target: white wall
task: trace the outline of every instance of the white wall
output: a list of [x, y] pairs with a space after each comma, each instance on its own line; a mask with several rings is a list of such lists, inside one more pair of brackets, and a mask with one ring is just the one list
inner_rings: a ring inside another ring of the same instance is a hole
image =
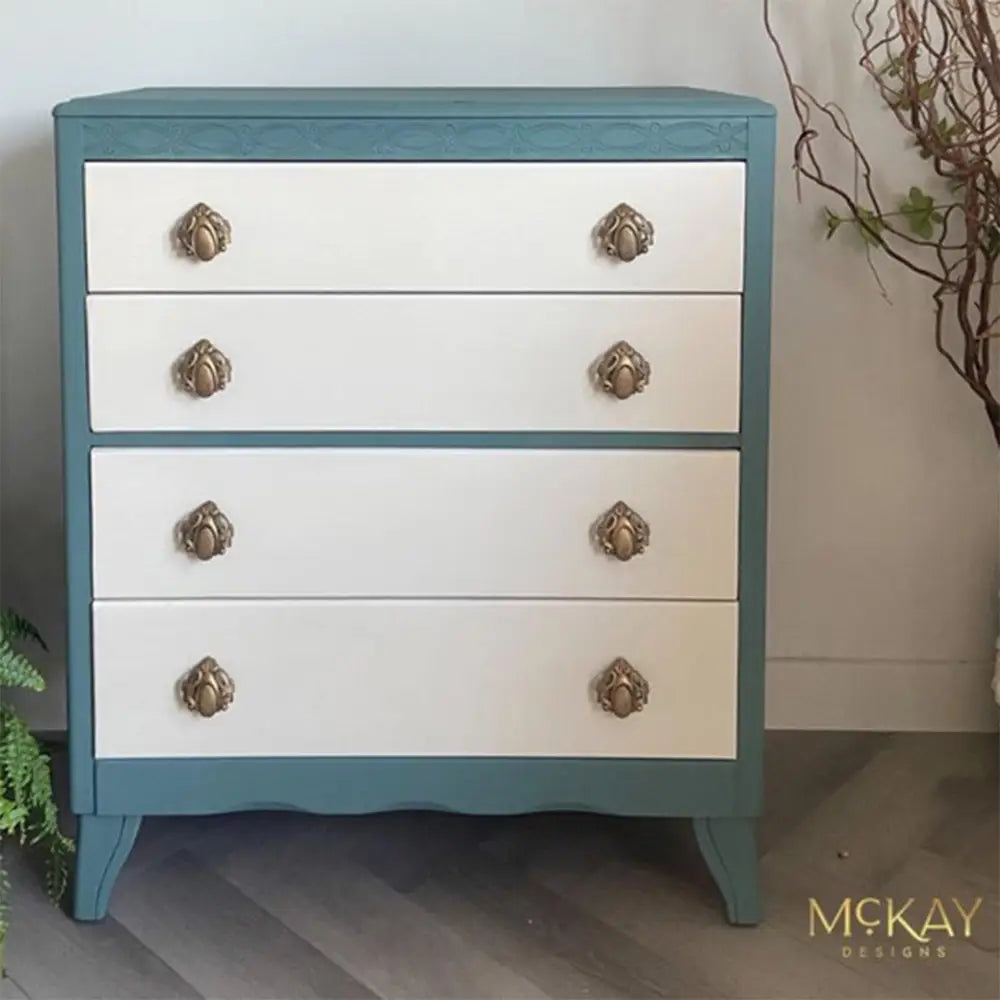
[[[31, 720], [43, 729], [63, 726], [61, 678], [62, 575], [55, 235], [50, 107], [74, 95], [147, 85], [642, 85], [679, 83], [750, 92], [778, 103], [782, 117], [774, 325], [769, 657], [769, 721], [777, 726], [988, 726], [994, 722], [987, 682], [995, 617], [997, 530], [997, 456], [980, 409], [932, 350], [923, 288], [892, 271], [886, 272], [894, 304], [882, 300], [857, 251], [820, 240], [815, 196], [797, 206], [788, 162], [792, 137], [786, 97], [760, 22], [758, 0], [173, 0], [0, 0], [0, 277], [2, 281], [2, 597], [36, 619], [55, 647], [46, 663], [52, 691], [31, 701]], [[855, 112], [894, 188], [923, 180], [922, 162], [904, 148], [854, 68], [845, 0], [777, 0], [779, 19], [798, 72]]]

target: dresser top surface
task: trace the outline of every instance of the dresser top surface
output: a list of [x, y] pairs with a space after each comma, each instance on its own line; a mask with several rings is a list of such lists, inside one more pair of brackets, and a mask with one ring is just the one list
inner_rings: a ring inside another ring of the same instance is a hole
[[410, 117], [414, 118], [547, 117], [583, 116], [606, 117], [745, 117], [774, 116], [774, 108], [766, 102], [747, 96], [684, 87], [614, 88], [148, 88], [82, 97], [61, 103], [53, 110], [56, 116], [104, 117], [343, 118]]

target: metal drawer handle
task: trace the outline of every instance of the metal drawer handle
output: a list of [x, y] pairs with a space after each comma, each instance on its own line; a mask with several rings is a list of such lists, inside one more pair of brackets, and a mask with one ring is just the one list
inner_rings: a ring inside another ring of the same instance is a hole
[[648, 701], [650, 688], [645, 678], [625, 658], [617, 658], [603, 673], [598, 681], [597, 690], [598, 702], [605, 711], [612, 713], [619, 718], [625, 718], [635, 712], [641, 711]]
[[621, 400], [627, 399], [634, 394], [642, 392], [648, 384], [651, 376], [651, 368], [648, 361], [626, 341], [619, 341], [604, 354], [597, 368], [597, 375], [600, 387], [606, 392]]
[[201, 339], [188, 350], [178, 361], [176, 369], [179, 382], [183, 389], [193, 395], [202, 398], [207, 398], [225, 389], [232, 379], [232, 366], [228, 357], [207, 339]]
[[234, 533], [234, 528], [232, 523], [213, 501], [206, 501], [188, 514], [179, 525], [179, 536], [183, 550], [195, 556], [200, 560], [205, 561], [224, 554], [232, 544]]
[[181, 695], [186, 706], [189, 710], [206, 718], [210, 718], [219, 712], [227, 710], [234, 700], [235, 684], [229, 674], [211, 657], [205, 657], [185, 675], [181, 682]]
[[186, 255], [202, 262], [210, 261], [229, 248], [232, 237], [231, 225], [223, 216], [204, 203], [198, 203], [185, 214], [177, 229], [177, 238]]
[[598, 543], [603, 551], [621, 561], [627, 561], [636, 555], [641, 555], [649, 544], [650, 538], [650, 527], [642, 517], [622, 501], [618, 502], [602, 515], [595, 527], [595, 535]]
[[604, 250], [608, 255], [629, 263], [640, 255], [646, 253], [653, 244], [654, 238], [654, 228], [650, 221], [626, 203], [622, 202], [604, 217], [598, 228], [598, 238]]

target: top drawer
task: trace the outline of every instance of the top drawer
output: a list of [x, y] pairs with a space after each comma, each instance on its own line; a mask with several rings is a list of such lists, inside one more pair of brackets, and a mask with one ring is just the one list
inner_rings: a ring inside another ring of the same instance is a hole
[[[88, 284], [91, 291], [388, 291], [741, 292], [742, 288], [744, 209], [744, 164], [736, 162], [556, 163], [175, 163], [91, 162], [85, 168]], [[653, 225], [653, 245], [630, 261], [610, 256], [601, 245], [601, 220], [624, 202]], [[208, 260], [186, 255], [177, 237], [182, 219], [196, 204], [205, 203], [229, 224], [229, 248]]]

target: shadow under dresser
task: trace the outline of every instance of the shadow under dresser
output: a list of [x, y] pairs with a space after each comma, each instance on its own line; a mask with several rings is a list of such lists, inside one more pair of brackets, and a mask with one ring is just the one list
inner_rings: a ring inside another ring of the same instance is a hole
[[410, 807], [504, 814], [556, 809], [693, 818], [699, 845], [735, 924], [760, 920], [754, 823], [761, 807], [769, 336], [774, 109], [737, 95], [669, 88], [596, 90], [144, 90], [72, 100], [56, 108], [68, 585], [71, 806], [80, 819], [74, 916], [100, 919], [144, 816], [270, 808], [348, 814]]

